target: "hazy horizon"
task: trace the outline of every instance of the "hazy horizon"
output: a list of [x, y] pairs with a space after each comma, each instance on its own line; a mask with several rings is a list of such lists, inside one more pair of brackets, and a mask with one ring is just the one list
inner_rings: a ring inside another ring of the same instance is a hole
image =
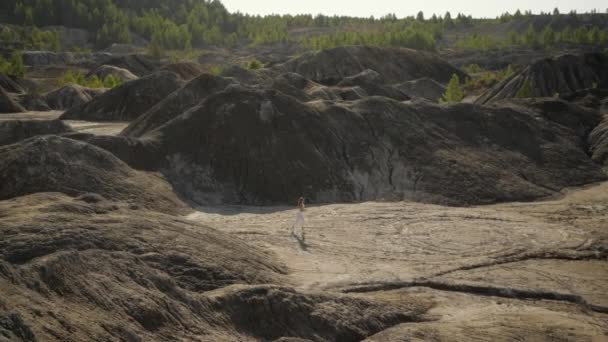
[[325, 0], [309, 0], [305, 2], [289, 2], [278, 0], [260, 0], [256, 1], [240, 0], [221, 0], [230, 12], [240, 12], [254, 15], [281, 14], [308, 14], [341, 15], [361, 17], [367, 17], [372, 16], [379, 17], [389, 13], [393, 13], [400, 17], [415, 15], [422, 9], [426, 17], [430, 17], [433, 13], [442, 15], [449, 10], [454, 17], [458, 12], [478, 18], [482, 17], [493, 18], [505, 12], [514, 13], [518, 8], [523, 12], [530, 9], [533, 13], [550, 12], [557, 6], [562, 14], [575, 10], [580, 13], [597, 9], [598, 12], [605, 13], [608, 5], [605, 1], [593, 0], [580, 1], [576, 2], [570, 1], [552, 1], [540, 0], [533, 3], [521, 0], [499, 2], [495, 1], [465, 0], [461, 1], [433, 0], [428, 0], [421, 3], [411, 3], [394, 0], [382, 0], [362, 2], [356, 2], [344, 0], [329, 1]]

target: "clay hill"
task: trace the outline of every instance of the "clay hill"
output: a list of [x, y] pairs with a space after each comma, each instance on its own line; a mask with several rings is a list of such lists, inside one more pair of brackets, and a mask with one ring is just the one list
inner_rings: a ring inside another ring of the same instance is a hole
[[529, 82], [531, 94], [525, 94], [525, 96], [544, 97], [551, 97], [557, 95], [571, 93], [589, 88], [608, 88], [608, 56], [600, 53], [589, 53], [581, 55], [563, 55], [553, 58], [542, 59], [537, 61], [488, 90], [477, 99], [476, 103], [483, 104], [490, 103], [501, 99], [518, 97], [518, 93], [525, 83]]

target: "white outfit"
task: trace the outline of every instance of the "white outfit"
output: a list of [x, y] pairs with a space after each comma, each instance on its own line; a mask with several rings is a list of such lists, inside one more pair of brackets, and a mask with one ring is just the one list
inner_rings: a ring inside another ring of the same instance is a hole
[[[295, 236], [299, 235], [303, 239], [303, 233], [304, 217], [303, 210], [299, 209], [297, 213], [295, 222], [293, 226], [292, 227], [292, 234], [297, 235]], [[299, 234], [297, 232], [299, 229]]]

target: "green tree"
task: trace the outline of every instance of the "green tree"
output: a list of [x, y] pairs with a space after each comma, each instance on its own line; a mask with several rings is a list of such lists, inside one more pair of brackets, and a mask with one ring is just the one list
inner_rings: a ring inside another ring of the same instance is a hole
[[153, 57], [158, 59], [162, 58], [163, 54], [163, 50], [161, 45], [161, 41], [160, 34], [156, 33], [152, 35], [152, 37], [150, 42], [148, 46], [148, 53]]
[[530, 47], [534, 49], [540, 48], [540, 44], [537, 33], [533, 26], [530, 24], [524, 35], [523, 39], [525, 44]]
[[517, 91], [516, 96], [518, 98], [526, 98], [533, 97], [533, 90], [531, 81], [527, 78], [523, 83], [519, 90]]
[[556, 39], [556, 35], [554, 30], [548, 25], [546, 25], [541, 34], [542, 45], [546, 48], [551, 46], [555, 43]]
[[423, 11], [419, 11], [417, 14], [416, 19], [417, 21], [421, 21], [423, 22], [425, 20]]
[[441, 103], [456, 103], [461, 101], [464, 97], [464, 93], [460, 85], [460, 80], [458, 74], [453, 74], [447, 86], [446, 91], [442, 98], [440, 100]]
[[450, 13], [451, 12], [447, 11], [444, 16], [444, 26], [447, 28], [452, 28], [454, 27], [454, 23]]

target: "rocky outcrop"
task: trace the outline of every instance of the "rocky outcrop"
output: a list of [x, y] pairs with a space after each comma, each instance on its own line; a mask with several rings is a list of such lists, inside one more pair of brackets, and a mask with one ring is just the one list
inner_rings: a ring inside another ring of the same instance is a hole
[[60, 119], [66, 119], [96, 121], [131, 121], [147, 111], [174, 91], [178, 89], [183, 85], [183, 81], [175, 74], [167, 71], [161, 71], [123, 84], [107, 91], [84, 104], [71, 108], [62, 115]]
[[45, 95], [46, 102], [50, 108], [57, 110], [66, 110], [74, 107], [83, 105], [87, 103], [97, 96], [104, 93], [107, 89], [103, 88], [96, 89], [89, 88], [74, 84], [69, 84], [50, 92]]
[[0, 147], [0, 200], [8, 199], [39, 192], [61, 192], [71, 195], [79, 195], [87, 193], [96, 193], [108, 199], [129, 202], [139, 206], [163, 212], [176, 213], [185, 210], [185, 206], [175, 195], [168, 184], [159, 177], [134, 170], [107, 151], [86, 143], [51, 135], [31, 138], [15, 144]]
[[0, 145], [6, 145], [15, 143], [39, 135], [60, 134], [74, 131], [65, 123], [58, 120], [9, 120], [7, 121], [0, 121]]
[[608, 56], [598, 53], [590, 53], [582, 55], [564, 55], [554, 58], [542, 59], [530, 65], [521, 71], [506, 79], [488, 90], [477, 99], [476, 103], [482, 104], [491, 103], [499, 100], [517, 97], [521, 88], [527, 83], [531, 86], [531, 93], [525, 96], [540, 97], [566, 94], [589, 88], [608, 88]]

